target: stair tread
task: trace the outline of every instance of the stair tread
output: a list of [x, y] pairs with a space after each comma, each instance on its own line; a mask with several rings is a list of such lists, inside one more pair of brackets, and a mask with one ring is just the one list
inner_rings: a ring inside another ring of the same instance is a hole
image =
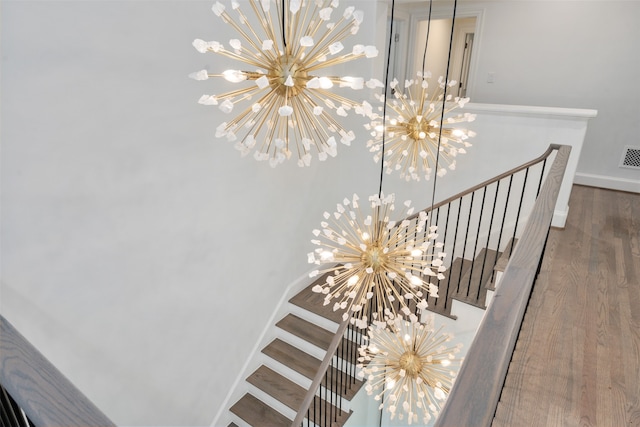
[[317, 284], [323, 285], [329, 273], [326, 273], [313, 282], [313, 283], [290, 299], [289, 302], [308, 311], [335, 322], [339, 324], [342, 322], [342, 317], [344, 310], [333, 311], [333, 304], [324, 305], [324, 301], [325, 295], [320, 293], [313, 292], [312, 288]]
[[445, 279], [438, 281], [439, 294], [439, 298], [427, 297], [428, 306], [426, 310], [455, 319], [456, 316], [451, 315], [451, 305], [450, 300], [446, 297], [447, 295], [451, 296], [456, 290], [456, 286], [459, 280], [459, 277], [467, 271], [471, 265], [471, 262], [462, 258], [456, 258], [445, 274]]
[[293, 420], [291, 420], [252, 395], [247, 393], [230, 408], [229, 410], [253, 427], [290, 427]]
[[485, 285], [489, 282], [493, 274], [493, 267], [498, 256], [497, 252], [493, 250], [484, 248], [479, 252], [471, 266], [464, 274], [461, 279], [459, 288], [452, 296], [454, 299], [485, 309], [485, 305], [487, 289]]
[[321, 363], [320, 360], [297, 348], [279, 339], [275, 339], [262, 350], [263, 353], [277, 361], [310, 379], [314, 377]]
[[[247, 378], [247, 381], [295, 411], [298, 411], [304, 399], [307, 389], [302, 387], [278, 373], [263, 365]], [[327, 413], [335, 414], [337, 423], [343, 421], [349, 416], [349, 413], [340, 409], [316, 396], [316, 405], [310, 405], [308, 418], [313, 419], [314, 413], [314, 407], [326, 409]]]
[[[277, 361], [309, 379], [313, 380], [321, 364], [320, 360], [297, 348], [279, 339], [275, 339], [261, 351], [276, 361]], [[348, 375], [334, 367], [329, 370], [328, 381], [323, 380], [322, 385], [325, 385], [330, 382], [336, 382], [339, 377], [344, 382], [350, 380], [351, 386], [346, 390], [342, 390], [342, 397], [350, 401], [362, 386], [363, 382], [352, 375], [357, 374], [355, 370]], [[357, 352], [351, 357], [354, 359], [353, 363], [356, 364]]]
[[247, 381], [292, 409], [298, 411], [307, 390], [302, 387], [269, 368], [262, 365], [247, 378]]
[[509, 261], [512, 251], [512, 247], [514, 248], [517, 243], [518, 239], [514, 239], [512, 238], [505, 249], [501, 254], [494, 268], [495, 271], [505, 272], [504, 271]]
[[333, 338], [334, 333], [301, 318], [293, 314], [289, 313], [283, 318], [277, 322], [276, 326], [324, 350], [327, 350]]

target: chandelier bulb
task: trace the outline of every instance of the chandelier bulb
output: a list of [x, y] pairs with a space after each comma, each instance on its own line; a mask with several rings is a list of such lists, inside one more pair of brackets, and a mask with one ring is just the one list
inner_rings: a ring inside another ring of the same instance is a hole
[[225, 79], [230, 82], [234, 83], [238, 83], [243, 81], [247, 79], [247, 77], [245, 73], [241, 71], [237, 70], [225, 70], [222, 74]]

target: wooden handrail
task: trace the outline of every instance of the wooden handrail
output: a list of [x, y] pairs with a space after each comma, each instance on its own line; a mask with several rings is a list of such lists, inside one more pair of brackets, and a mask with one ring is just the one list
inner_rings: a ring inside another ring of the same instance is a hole
[[492, 423], [534, 282], [542, 258], [558, 195], [571, 149], [569, 146], [552, 146], [558, 153], [540, 193], [521, 237], [502, 276], [501, 282], [471, 344], [453, 387], [443, 408], [434, 427], [490, 426]]
[[[461, 192], [431, 206], [422, 210], [425, 212], [429, 212], [438, 208], [446, 205], [456, 200], [494, 183], [523, 170], [539, 163], [549, 157], [549, 156], [554, 150], [558, 150], [561, 146], [557, 144], [550, 144], [546, 151], [536, 158], [523, 164], [509, 170]], [[420, 214], [417, 212], [407, 218], [409, 220], [415, 219]]]
[[7, 391], [34, 424], [39, 427], [55, 426], [60, 427], [110, 427], [115, 425], [91, 402], [56, 368], [2, 316], [0, 316], [0, 383]]

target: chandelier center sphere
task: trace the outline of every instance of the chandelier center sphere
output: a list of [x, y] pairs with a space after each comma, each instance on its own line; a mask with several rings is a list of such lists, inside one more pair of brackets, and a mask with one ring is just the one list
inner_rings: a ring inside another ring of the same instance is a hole
[[373, 244], [375, 245], [369, 245], [363, 253], [361, 259], [365, 267], [372, 268], [374, 272], [377, 272], [384, 268], [385, 262], [387, 257], [383, 250], [380, 246]]
[[426, 139], [427, 135], [435, 131], [435, 127], [430, 125], [428, 121], [422, 118], [419, 120], [417, 116], [413, 116], [405, 125], [407, 131], [407, 135], [412, 139], [416, 141]]
[[[296, 96], [304, 90], [309, 79], [306, 69], [303, 63], [297, 60], [289, 54], [285, 53], [274, 60], [268, 74], [270, 78], [272, 88], [279, 96], [284, 97], [291, 98]], [[287, 83], [290, 77], [290, 84]]]
[[399, 360], [399, 367], [404, 370], [409, 377], [413, 379], [417, 378], [423, 367], [423, 363], [419, 355], [415, 352], [411, 350], [406, 350], [401, 356]]

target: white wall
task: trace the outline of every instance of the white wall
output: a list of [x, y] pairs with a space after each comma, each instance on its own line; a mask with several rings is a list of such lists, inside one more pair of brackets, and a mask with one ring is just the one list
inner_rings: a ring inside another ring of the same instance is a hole
[[[640, 104], [637, 100], [640, 95], [640, 58], [637, 53], [637, 42], [640, 38], [640, 2], [634, 1], [471, 1], [463, 3], [462, 10], [478, 9], [483, 11], [481, 38], [475, 41], [478, 49], [477, 66], [473, 71], [470, 96], [473, 102], [592, 109], [598, 110], [598, 116], [590, 122], [575, 181], [583, 183], [589, 176], [597, 178], [590, 183], [607, 187], [640, 192], [640, 171], [617, 167], [625, 145], [640, 145]], [[487, 83], [487, 75], [495, 72], [495, 83]]]
[[[119, 425], [209, 425], [285, 287], [309, 268], [305, 254], [311, 250], [311, 230], [319, 225], [323, 211], [355, 192], [365, 197], [378, 191], [378, 168], [364, 146], [340, 147], [338, 157], [304, 170], [291, 163], [274, 170], [266, 164], [241, 157], [231, 144], [214, 138], [215, 128], [225, 118], [215, 109], [196, 104], [201, 94], [214, 92], [207, 82], [196, 82], [186, 77], [216, 60], [198, 53], [191, 45], [194, 38], [216, 39], [220, 22], [211, 11], [211, 1], [4, 1], [2, 7], [2, 313], [110, 417]], [[360, 43], [372, 38], [373, 26], [363, 26]], [[371, 67], [362, 66], [366, 78]], [[370, 8], [366, 19], [375, 19]], [[367, 7], [368, 2], [351, 2]]]

